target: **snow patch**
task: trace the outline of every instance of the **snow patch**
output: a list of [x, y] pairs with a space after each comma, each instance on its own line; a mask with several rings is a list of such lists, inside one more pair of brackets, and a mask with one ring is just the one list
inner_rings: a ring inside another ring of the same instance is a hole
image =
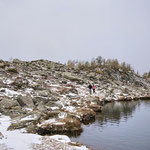
[[37, 115], [34, 114], [33, 116], [31, 115], [25, 117], [20, 120], [22, 121], [35, 120], [36, 120], [37, 116]]
[[58, 115], [59, 118], [63, 119], [67, 117], [67, 113], [64, 112], [60, 112]]
[[75, 110], [77, 109], [73, 106], [66, 106], [68, 107], [64, 107], [66, 111], [73, 112], [77, 111]]
[[30, 94], [33, 90], [32, 88], [26, 88], [25, 92]]
[[[69, 143], [71, 142], [70, 138], [68, 136], [64, 135], [54, 135], [49, 137], [57, 141], [64, 143], [64, 144]], [[88, 150], [88, 148], [87, 147], [82, 145], [83, 146], [71, 146], [71, 144], [69, 149], [80, 150]]]
[[6, 79], [2, 81], [4, 82], [2, 83], [6, 84], [10, 84], [14, 81], [10, 79]]
[[20, 95], [20, 92], [18, 92], [5, 88], [1, 88], [0, 91], [3, 90], [5, 90], [5, 93], [2, 94], [9, 97], [13, 97], [15, 95]]
[[56, 107], [51, 107], [52, 110], [59, 110], [59, 107], [55, 106]]
[[21, 133], [21, 130], [9, 131], [7, 131], [8, 126], [9, 128], [10, 122], [10, 118], [7, 116], [0, 116], [0, 126], [1, 132], [4, 136], [4, 137], [1, 141], [0, 139], [0, 144], [5, 144], [8, 148], [16, 150], [32, 150], [32, 144], [41, 144], [41, 139], [40, 141], [41, 136], [40, 135], [24, 133]]
[[65, 125], [65, 122], [55, 122], [52, 124], [57, 125]]
[[26, 107], [22, 109], [29, 111], [33, 111], [33, 109], [31, 108]]
[[49, 119], [43, 122], [44, 123], [51, 123], [56, 122], [56, 119], [52, 118], [54, 119]]
[[83, 146], [79, 147], [75, 146], [73, 147], [77, 150], [87, 150], [89, 149], [85, 146]]
[[70, 138], [68, 136], [64, 135], [54, 135], [49, 137], [51, 138], [58, 141], [65, 143], [71, 142]]

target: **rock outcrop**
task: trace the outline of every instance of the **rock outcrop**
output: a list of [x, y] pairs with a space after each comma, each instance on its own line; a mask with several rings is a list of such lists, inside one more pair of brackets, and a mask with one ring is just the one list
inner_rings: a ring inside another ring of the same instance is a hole
[[[76, 68], [72, 68], [72, 69], [65, 65], [45, 60], [38, 60], [29, 62], [16, 59], [11, 62], [5, 61], [0, 60], [0, 113], [8, 115], [12, 118], [12, 123], [9, 128], [11, 130], [21, 128], [26, 128], [28, 132], [43, 134], [47, 134], [64, 133], [82, 132], [81, 123], [86, 123], [91, 121], [95, 119], [96, 112], [101, 111], [104, 104], [108, 102], [117, 101], [115, 100], [125, 101], [141, 99], [150, 99], [150, 82], [149, 82], [133, 72], [134, 71], [124, 71], [120, 69], [113, 69], [108, 72], [108, 70], [104, 68], [101, 70], [96, 70], [95, 72], [89, 71], [80, 70]], [[90, 95], [89, 93], [89, 89], [87, 88], [89, 83], [95, 84], [96, 88], [96, 92]]]

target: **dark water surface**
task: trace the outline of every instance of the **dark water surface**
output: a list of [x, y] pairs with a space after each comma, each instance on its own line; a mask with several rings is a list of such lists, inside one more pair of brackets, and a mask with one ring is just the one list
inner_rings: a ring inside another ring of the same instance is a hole
[[83, 125], [84, 130], [81, 134], [81, 135], [76, 138], [72, 138], [71, 137], [72, 141], [77, 141], [89, 146], [94, 150], [150, 150], [150, 100], [145, 100], [147, 101], [116, 102], [108, 104], [105, 105], [102, 112], [97, 114], [95, 122], [91, 124], [87, 125]]

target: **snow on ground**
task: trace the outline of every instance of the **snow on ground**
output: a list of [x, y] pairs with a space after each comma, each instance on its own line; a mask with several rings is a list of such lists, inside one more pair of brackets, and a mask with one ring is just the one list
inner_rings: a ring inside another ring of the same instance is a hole
[[[52, 143], [45, 143], [47, 142], [42, 143], [42, 136], [34, 134], [22, 133], [26, 131], [24, 129], [20, 130], [11, 131], [7, 131], [8, 126], [10, 125], [10, 118], [2, 115], [1, 117], [0, 115], [0, 131], [4, 136], [5, 137], [0, 140], [0, 150], [33, 150], [33, 145], [37, 144], [45, 147], [46, 144], [48, 145], [48, 146], [47, 150], [55, 149], [55, 146], [58, 145], [58, 141], [59, 142], [63, 144], [61, 148], [63, 150], [87, 150], [89, 149], [85, 147], [87, 146], [80, 145], [82, 146], [76, 146], [74, 142], [71, 142], [70, 138], [68, 136], [64, 135], [55, 135], [48, 137], [51, 139], [57, 140], [55, 141], [50, 141], [55, 143], [54, 144]], [[74, 145], [70, 145], [69, 142], [74, 143]], [[52, 145], [53, 147], [50, 146]], [[38, 150], [37, 148], [36, 150]], [[44, 150], [43, 148], [42, 150]], [[63, 149], [64, 148], [66, 149]]]
[[53, 118], [51, 119], [49, 119], [44, 121], [40, 124], [38, 124], [38, 127], [40, 127], [44, 125], [45, 126], [47, 124], [60, 125], [64, 125], [65, 123], [66, 122], [62, 122], [57, 120]]
[[[69, 137], [65, 135], [53, 135], [55, 136], [51, 136], [49, 137], [60, 142], [65, 143], [70, 143], [71, 141]], [[69, 150], [87, 150], [89, 149], [85, 147], [87, 146], [80, 145], [82, 146], [74, 146], [72, 145], [71, 147], [71, 144]], [[72, 141], [72, 143], [73, 143], [73, 142]]]
[[24, 107], [26, 108], [21, 108], [23, 109], [31, 112], [32, 111], [34, 110], [31, 108]]
[[46, 120], [45, 119], [44, 123], [51, 123], [56, 122], [56, 119], [54, 118]]
[[8, 78], [4, 78], [6, 79], [3, 79], [3, 83], [6, 84], [10, 84], [14, 81]]
[[40, 124], [38, 124], [39, 127], [45, 124], [48, 124], [56, 122], [56, 119], [54, 118], [50, 119], [44, 121]]
[[81, 147], [74, 146], [74, 149], [79, 150], [87, 150], [89, 149], [85, 146], [81, 146]]
[[59, 110], [59, 107], [55, 106], [50, 108], [53, 110]]
[[64, 107], [66, 111], [71, 112], [75, 112], [76, 111], [76, 107], [72, 106], [68, 106]]
[[67, 113], [63, 112], [60, 112], [58, 115], [58, 117], [62, 119], [67, 117]]
[[9, 131], [7, 131], [7, 129], [10, 124], [10, 118], [6, 116], [0, 116], [0, 131], [4, 136], [5, 137], [1, 140], [0, 141], [0, 145], [5, 144], [3, 145], [7, 145], [8, 149], [17, 150], [32, 150], [32, 144], [35, 143], [40, 144], [41, 142], [40, 140], [41, 136], [39, 135], [33, 134], [21, 133], [21, 130]]
[[20, 95], [22, 93], [14, 91], [7, 88], [1, 88], [0, 91], [4, 90], [6, 91], [0, 94], [4, 96], [13, 97], [15, 95]]
[[73, 93], [69, 93], [68, 95], [74, 97], [77, 95]]
[[26, 88], [25, 93], [29, 93], [29, 94], [34, 90], [31, 88]]
[[32, 120], [36, 120], [37, 116], [35, 113], [33, 116], [31, 115], [25, 117], [20, 120], [22, 121], [27, 121]]
[[49, 137], [51, 137], [51, 138], [61, 142], [66, 143], [71, 142], [70, 138], [68, 136], [64, 135], [54, 135]]
[[52, 124], [57, 125], [65, 125], [65, 122], [55, 122]]

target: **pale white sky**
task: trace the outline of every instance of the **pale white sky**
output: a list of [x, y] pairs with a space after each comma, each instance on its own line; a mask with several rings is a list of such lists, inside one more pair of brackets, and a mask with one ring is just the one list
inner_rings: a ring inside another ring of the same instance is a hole
[[94, 57], [101, 56], [105, 58], [117, 58], [120, 62], [124, 61], [130, 64], [141, 73], [150, 71], [150, 0], [0, 0], [0, 59], [7, 60], [11, 58], [18, 58], [24, 60], [46, 59], [54, 61], [58, 61], [63, 63], [70, 59], [86, 60], [90, 60]]

